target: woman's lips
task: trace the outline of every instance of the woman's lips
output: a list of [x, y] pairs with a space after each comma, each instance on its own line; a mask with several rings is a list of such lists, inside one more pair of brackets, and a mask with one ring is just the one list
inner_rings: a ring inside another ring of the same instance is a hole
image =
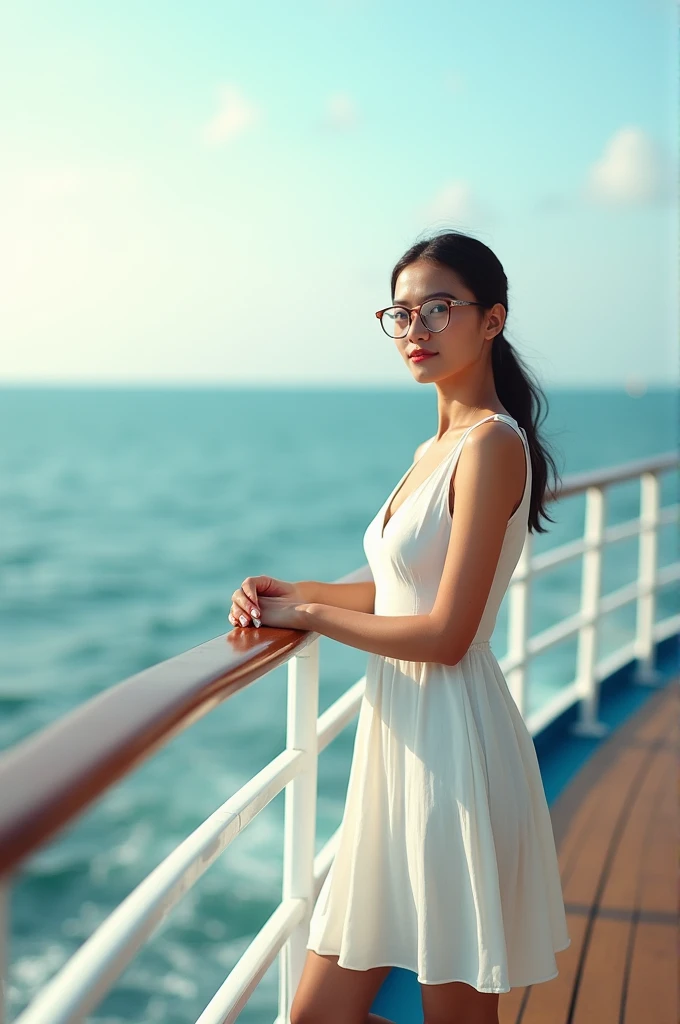
[[427, 352], [421, 351], [419, 352], [415, 352], [411, 355], [409, 357], [412, 361], [417, 362], [425, 360], [430, 358], [438, 354], [434, 352]]

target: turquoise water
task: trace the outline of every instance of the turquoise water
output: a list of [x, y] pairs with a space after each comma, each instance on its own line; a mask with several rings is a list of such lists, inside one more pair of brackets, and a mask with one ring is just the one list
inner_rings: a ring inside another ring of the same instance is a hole
[[[0, 648], [0, 749], [7, 748], [93, 695], [142, 669], [228, 631], [229, 596], [247, 574], [267, 573], [286, 579], [335, 579], [363, 563], [363, 531], [413, 457], [414, 448], [436, 430], [435, 395], [430, 391], [79, 390], [14, 388], [0, 391], [0, 606], [4, 641]], [[120, 900], [182, 839], [285, 746], [285, 666], [213, 711], [107, 794], [88, 813], [30, 861], [12, 890], [10, 1013], [15, 1015]], [[280, 794], [204, 875], [132, 963], [90, 1020], [99, 1024], [160, 1021], [179, 1024], [195, 1019], [280, 899], [283, 799]], [[634, 397], [614, 391], [550, 391], [546, 430], [562, 475], [617, 464], [675, 448], [678, 434], [677, 395], [669, 389]], [[355, 725], [351, 726], [322, 753], [319, 769], [319, 848], [340, 823]], [[537, 581], [532, 600], [532, 633], [578, 609], [580, 569], [578, 562]], [[321, 638], [321, 710], [364, 672], [366, 654]], [[534, 662], [530, 675], [532, 708], [573, 677], [575, 642], [565, 642]], [[581, 533], [584, 498], [573, 498], [552, 509], [557, 524], [534, 541], [538, 552]], [[609, 591], [636, 577], [636, 541], [625, 541], [606, 553], [603, 586]], [[277, 965], [271, 967], [240, 1019], [259, 1024], [272, 1022], [277, 1012]], [[633, 482], [610, 490], [608, 523], [637, 514], [639, 489]], [[633, 607], [614, 613], [603, 624], [602, 653], [615, 648], [633, 626]], [[662, 565], [678, 557], [675, 529], [667, 526], [659, 539]], [[492, 642], [497, 658], [506, 651], [506, 607], [504, 602]], [[680, 602], [669, 586], [660, 596], [658, 618], [678, 611]], [[676, 476], [663, 476], [662, 502], [678, 501]]]

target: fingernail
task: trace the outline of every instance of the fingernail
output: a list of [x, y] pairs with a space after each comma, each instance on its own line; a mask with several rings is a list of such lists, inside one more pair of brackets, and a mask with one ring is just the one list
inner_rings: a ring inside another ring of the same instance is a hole
[[251, 609], [251, 615], [258, 618], [261, 616], [257, 607], [253, 606]]
[[257, 617], [253, 617], [253, 621], [256, 628], [260, 628], [261, 624], [261, 620]]
[[240, 623], [242, 626], [246, 626], [248, 621], [247, 617], [245, 614], [241, 614], [239, 618]]

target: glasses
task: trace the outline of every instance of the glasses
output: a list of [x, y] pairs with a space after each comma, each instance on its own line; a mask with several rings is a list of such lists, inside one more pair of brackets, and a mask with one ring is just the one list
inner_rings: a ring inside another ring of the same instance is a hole
[[436, 333], [445, 329], [449, 325], [451, 306], [481, 305], [481, 303], [467, 300], [457, 300], [446, 298], [436, 298], [424, 302], [411, 309], [401, 306], [392, 306], [376, 312], [376, 316], [380, 321], [383, 329], [387, 335], [393, 338], [403, 338], [409, 333], [412, 313], [419, 314], [423, 324], [429, 332]]

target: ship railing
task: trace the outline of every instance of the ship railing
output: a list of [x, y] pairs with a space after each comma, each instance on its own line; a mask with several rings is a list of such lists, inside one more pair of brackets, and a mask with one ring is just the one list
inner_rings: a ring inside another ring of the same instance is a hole
[[[305, 957], [311, 910], [338, 848], [339, 828], [316, 855], [317, 756], [357, 716], [365, 686], [364, 674], [319, 716], [319, 635], [311, 632], [265, 628], [233, 631], [136, 674], [92, 698], [51, 725], [14, 746], [0, 758], [0, 978], [3, 994], [0, 1023], [5, 1023], [10, 914], [10, 886], [24, 862], [110, 788], [210, 710], [282, 664], [287, 663], [287, 747], [214, 812], [153, 869], [81, 945], [16, 1018], [15, 1024], [73, 1024], [97, 1006], [147, 939], [202, 874], [270, 801], [285, 788], [282, 898], [198, 1018], [197, 1024], [234, 1022], [267, 970], [279, 957], [279, 1002], [277, 1024], [286, 1023]], [[584, 493], [585, 509], [583, 536], [536, 554], [530, 533], [508, 588], [508, 654], [498, 661], [533, 737], [569, 708], [579, 711], [573, 727], [580, 735], [601, 736], [606, 728], [598, 718], [599, 684], [616, 670], [631, 662], [634, 681], [651, 686], [661, 679], [655, 664], [656, 645], [680, 632], [680, 613], [657, 622], [657, 593], [680, 579], [680, 561], [658, 566], [659, 529], [678, 520], [678, 503], [660, 506], [660, 476], [678, 468], [678, 454], [672, 452], [606, 469], [567, 476], [554, 502]], [[539, 633], [530, 632], [530, 594], [535, 578], [577, 558], [582, 560], [580, 610]], [[577, 637], [575, 678], [536, 710], [529, 709], [527, 671], [533, 658], [573, 635]], [[612, 592], [601, 593], [604, 548], [638, 536], [637, 579]], [[615, 652], [599, 657], [599, 628], [605, 615], [635, 601], [635, 628]], [[613, 485], [639, 480], [639, 516], [613, 525], [606, 525], [606, 498]], [[367, 565], [336, 582], [371, 579]]]

